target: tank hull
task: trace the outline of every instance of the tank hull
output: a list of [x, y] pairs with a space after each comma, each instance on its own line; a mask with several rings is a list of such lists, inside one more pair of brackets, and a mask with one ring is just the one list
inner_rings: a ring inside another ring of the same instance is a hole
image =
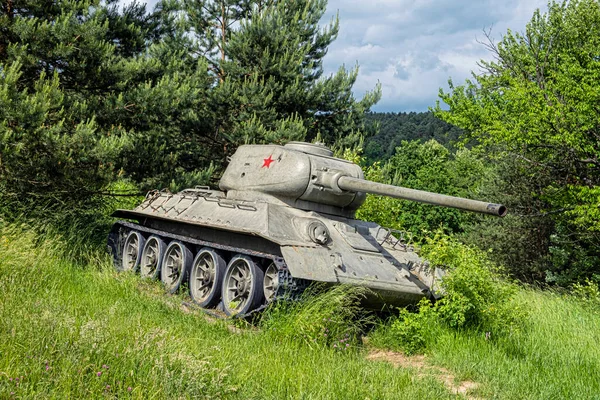
[[[398, 306], [418, 302], [421, 298], [435, 296], [436, 275], [428, 272], [423, 262], [412, 249], [389, 231], [376, 224], [344, 217], [297, 209], [284, 204], [275, 204], [263, 201], [236, 200], [224, 197], [222, 192], [205, 189], [194, 189], [175, 194], [164, 192], [151, 192], [140, 206], [133, 210], [118, 210], [113, 216], [137, 221], [137, 223], [122, 221], [116, 223], [109, 238], [109, 246], [118, 265], [123, 240], [127, 232], [135, 229], [147, 238], [153, 235], [163, 238], [166, 242], [175, 241], [185, 242], [194, 254], [202, 248], [213, 248], [222, 252], [227, 259], [239, 254], [252, 257], [263, 270], [272, 262], [278, 266], [282, 280], [300, 287], [311, 282], [321, 282], [329, 284], [350, 284], [369, 288], [374, 294], [368, 298], [372, 308], [381, 308], [385, 304]], [[315, 237], [315, 230], [325, 237]]]

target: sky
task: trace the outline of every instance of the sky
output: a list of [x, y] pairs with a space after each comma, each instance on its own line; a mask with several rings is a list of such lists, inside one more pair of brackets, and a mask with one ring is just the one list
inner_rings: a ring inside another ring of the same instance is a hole
[[[328, 53], [324, 59], [324, 74], [329, 75], [334, 73], [343, 65], [349, 69], [358, 64], [360, 69], [353, 93], [359, 98], [380, 83], [382, 90], [382, 99], [371, 110], [381, 112], [392, 112], [425, 111], [437, 101], [440, 87], [446, 89], [449, 77], [457, 85], [471, 76], [471, 71], [479, 71], [477, 61], [484, 59], [489, 60], [493, 57], [481, 42], [486, 41], [485, 32], [491, 30], [491, 37], [497, 42], [508, 29], [519, 32], [523, 30], [537, 8], [543, 11], [547, 10], [547, 0], [329, 0], [327, 12], [323, 19], [324, 24], [337, 14], [341, 23], [337, 40], [330, 45]], [[149, 7], [153, 6], [157, 0], [148, 0]]]

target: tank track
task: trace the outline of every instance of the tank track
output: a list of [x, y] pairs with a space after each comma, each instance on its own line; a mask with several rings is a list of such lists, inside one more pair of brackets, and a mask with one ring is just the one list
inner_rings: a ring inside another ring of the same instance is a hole
[[[280, 284], [274, 298], [271, 302], [265, 303], [253, 310], [245, 314], [236, 314], [233, 318], [250, 318], [261, 313], [261, 312], [274, 303], [280, 301], [296, 301], [300, 299], [305, 289], [309, 286], [310, 282], [303, 279], [293, 278], [286, 267], [285, 269], [279, 269], [278, 273], [278, 277]], [[285, 282], [282, 285], [281, 282]]]
[[[135, 230], [146, 235], [156, 235], [165, 239], [173, 240], [177, 240], [187, 244], [199, 247], [207, 247], [234, 254], [242, 254], [250, 256], [256, 259], [271, 260], [276, 266], [278, 270], [278, 278], [279, 284], [274, 298], [269, 302], [264, 301], [260, 306], [243, 314], [239, 313], [231, 317], [234, 318], [250, 318], [259, 314], [272, 304], [278, 301], [292, 301], [299, 300], [303, 292], [312, 283], [308, 280], [302, 279], [292, 277], [283, 258], [277, 255], [255, 251], [249, 249], [234, 247], [192, 238], [150, 228], [135, 223], [124, 221], [118, 221], [113, 226], [108, 236], [107, 247], [108, 252], [113, 256], [113, 261], [117, 269], [120, 269], [120, 262], [122, 255], [122, 250], [128, 231]], [[208, 312], [211, 316], [218, 317], [223, 317], [209, 309], [204, 309], [193, 303], [195, 307]], [[221, 305], [216, 308], [219, 309]]]

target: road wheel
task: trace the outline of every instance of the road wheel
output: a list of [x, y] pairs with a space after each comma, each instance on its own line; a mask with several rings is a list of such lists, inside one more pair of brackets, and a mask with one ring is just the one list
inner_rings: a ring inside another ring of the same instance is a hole
[[222, 290], [222, 294], [224, 310], [227, 315], [245, 314], [255, 309], [261, 304], [263, 297], [263, 282], [264, 276], [263, 272], [249, 256], [243, 255], [237, 255], [228, 263], [223, 282]]
[[124, 271], [136, 271], [139, 265], [141, 257], [142, 249], [144, 245], [145, 240], [141, 233], [132, 229], [127, 236], [124, 243], [122, 255], [121, 269]]
[[161, 266], [166, 248], [165, 242], [159, 236], [151, 235], [146, 241], [141, 255], [140, 266], [140, 274], [142, 278], [157, 279], [160, 275]]
[[264, 296], [267, 302], [271, 302], [275, 297], [279, 286], [278, 269], [274, 263], [271, 263], [267, 268], [264, 274], [263, 285], [263, 290]]
[[165, 286], [166, 290], [170, 293], [175, 293], [187, 278], [193, 257], [192, 253], [185, 244], [179, 241], [171, 241], [165, 251], [161, 267], [161, 280]]
[[207, 308], [216, 306], [219, 302], [221, 297], [221, 290], [224, 273], [225, 275], [226, 264], [222, 256], [215, 250], [208, 248], [203, 248], [198, 253], [193, 262], [190, 274], [189, 284], [191, 297], [199, 306]]

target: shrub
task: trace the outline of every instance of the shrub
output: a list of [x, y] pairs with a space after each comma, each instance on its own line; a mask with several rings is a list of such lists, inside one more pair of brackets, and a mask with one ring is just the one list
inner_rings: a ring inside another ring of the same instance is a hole
[[510, 332], [518, 327], [524, 312], [514, 299], [518, 287], [507, 280], [501, 269], [491, 262], [485, 253], [477, 248], [465, 245], [450, 236], [443, 235], [438, 233], [432, 238], [428, 238], [426, 245], [422, 249], [422, 255], [433, 264], [446, 267], [447, 272], [441, 283], [445, 296], [434, 305], [435, 312], [446, 324], [454, 328], [469, 327], [500, 333], [505, 332]]
[[447, 272], [440, 284], [445, 297], [433, 303], [426, 299], [420, 302], [415, 313], [401, 308], [398, 316], [393, 318], [387, 325], [375, 331], [372, 337], [374, 345], [402, 350], [409, 354], [423, 351], [427, 346], [428, 341], [435, 340], [435, 330], [439, 327], [445, 327], [449, 329], [468, 329], [483, 332], [487, 338], [508, 335], [517, 330], [522, 323], [525, 312], [515, 298], [518, 286], [506, 280], [501, 270], [490, 261], [485, 253], [474, 247], [467, 246], [449, 236], [439, 233], [428, 239], [422, 249], [422, 255], [434, 265], [446, 267]]
[[435, 337], [435, 331], [437, 321], [432, 304], [429, 300], [423, 298], [417, 307], [418, 312], [411, 312], [407, 309], [399, 309], [399, 315], [389, 320], [387, 324], [378, 327], [370, 336], [370, 343], [377, 347], [389, 348], [396, 350], [400, 350], [409, 355], [419, 353], [423, 351], [431, 337]]
[[596, 306], [600, 307], [600, 286], [592, 280], [586, 279], [585, 283], [581, 284], [577, 283], [572, 286], [572, 291], [571, 293], [585, 304]]

